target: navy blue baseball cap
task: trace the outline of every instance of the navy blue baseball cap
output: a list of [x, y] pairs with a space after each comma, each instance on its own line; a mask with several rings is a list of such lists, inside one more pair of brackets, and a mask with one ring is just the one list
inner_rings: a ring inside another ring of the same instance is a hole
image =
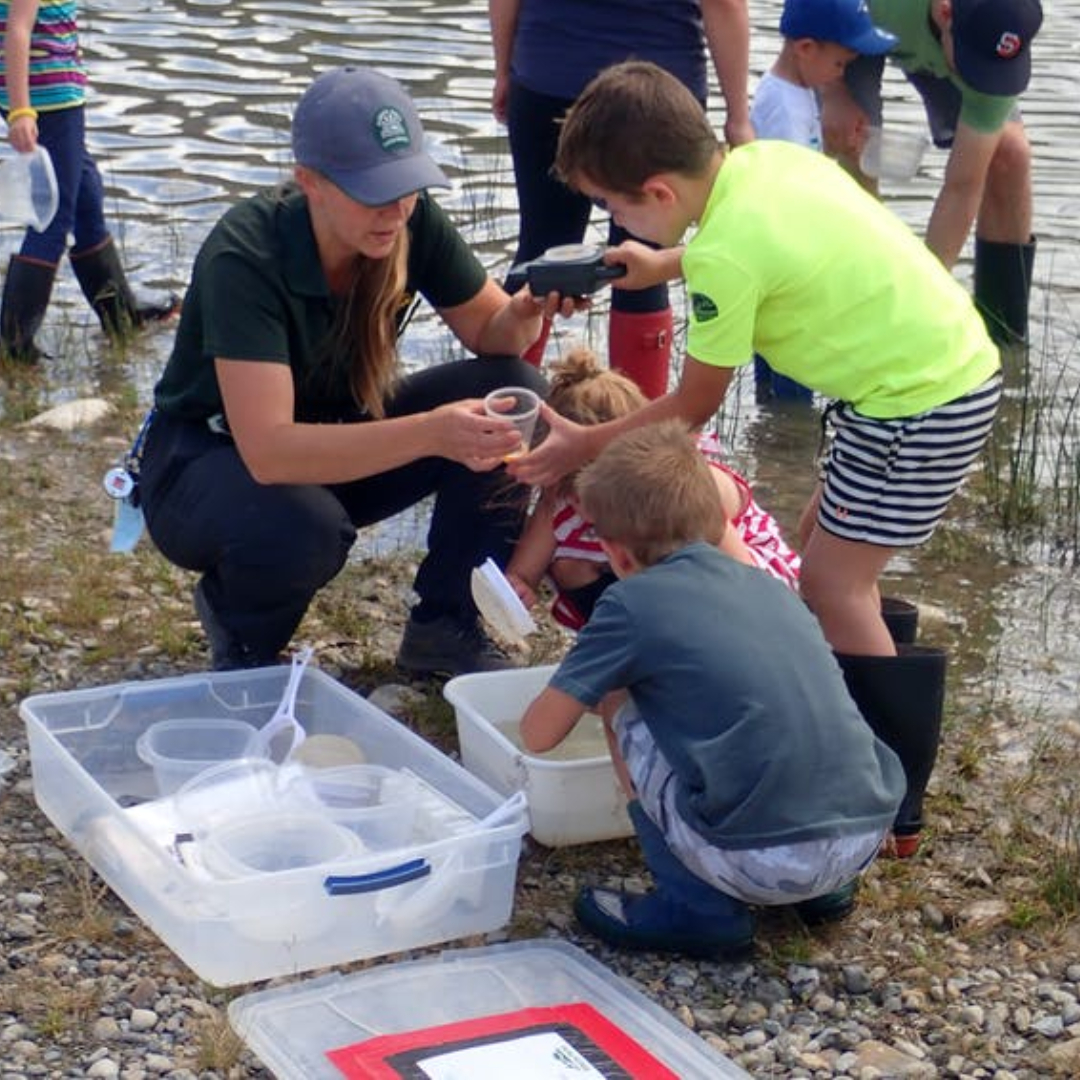
[[449, 187], [448, 178], [423, 148], [424, 134], [416, 108], [405, 89], [395, 79], [368, 68], [346, 67], [321, 74], [301, 97], [292, 120], [292, 147], [296, 162], [325, 176], [354, 200], [369, 206], [384, 205], [428, 187]]
[[892, 50], [897, 43], [897, 36], [875, 27], [865, 0], [786, 0], [781, 17], [780, 30], [785, 37], [793, 39], [807, 38], [819, 41], [836, 43], [862, 55], [882, 55]]
[[951, 29], [956, 70], [965, 83], [978, 92], [996, 96], [1017, 96], [1027, 88], [1031, 72], [1030, 44], [1042, 25], [1043, 13], [1039, 0], [952, 0], [952, 16]]

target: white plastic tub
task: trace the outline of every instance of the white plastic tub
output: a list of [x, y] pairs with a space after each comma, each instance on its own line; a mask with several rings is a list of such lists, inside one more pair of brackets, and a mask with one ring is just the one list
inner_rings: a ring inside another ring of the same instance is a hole
[[531, 833], [538, 842], [555, 847], [624, 837], [633, 834], [624, 799], [607, 749], [598, 738], [589, 738], [581, 756], [564, 759], [526, 753], [508, 735], [534, 697], [546, 686], [555, 666], [547, 666], [458, 676], [445, 684], [444, 695], [454, 708], [463, 765], [504, 795], [521, 789], [528, 800]]
[[[203, 862], [204, 826], [231, 811], [227, 785], [207, 786], [200, 809], [192, 810], [192, 788], [161, 798], [153, 770], [136, 752], [137, 739], [154, 723], [173, 717], [194, 716], [247, 721], [259, 729], [271, 719], [284, 691], [289, 668], [275, 667], [240, 672], [217, 673], [34, 696], [23, 701], [20, 711], [28, 731], [35, 796], [41, 809], [130, 908], [203, 979], [219, 986], [259, 980], [390, 953], [494, 930], [509, 921], [520, 843], [527, 824], [524, 807], [511, 804], [401, 724], [316, 669], [304, 672], [295, 714], [308, 732], [334, 735], [355, 744], [367, 760], [411, 784], [408, 832], [368, 828], [366, 821], [339, 819], [337, 806], [323, 808], [357, 839], [328, 862], [260, 871], [254, 864], [223, 876]], [[274, 766], [266, 761], [217, 766], [226, 776], [234, 766], [250, 812]]]

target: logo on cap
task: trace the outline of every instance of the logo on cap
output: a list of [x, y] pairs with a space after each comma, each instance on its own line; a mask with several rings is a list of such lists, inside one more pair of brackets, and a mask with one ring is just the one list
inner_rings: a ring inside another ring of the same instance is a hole
[[400, 111], [392, 106], [383, 106], [375, 114], [373, 124], [375, 134], [381, 148], [388, 152], [410, 148], [411, 140], [405, 119]]
[[1010, 31], [1006, 31], [1001, 34], [995, 49], [997, 56], [1003, 59], [1010, 59], [1016, 56], [1020, 51], [1022, 47], [1022, 42], [1019, 35]]

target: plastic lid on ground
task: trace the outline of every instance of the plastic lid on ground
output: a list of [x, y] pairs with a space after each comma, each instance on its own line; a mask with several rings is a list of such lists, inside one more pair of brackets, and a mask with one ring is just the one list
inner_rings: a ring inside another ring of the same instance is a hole
[[528, 611], [501, 570], [489, 557], [484, 563], [473, 569], [471, 577], [471, 588], [473, 599], [484, 620], [497, 635], [514, 644], [523, 645], [525, 637], [536, 630], [536, 625]]
[[555, 1078], [570, 1075], [592, 1078], [618, 1076], [638, 1080], [747, 1080], [750, 1076], [629, 983], [573, 945], [548, 939], [448, 951], [441, 954], [257, 991], [234, 1000], [228, 1008], [231, 1025], [279, 1080], [314, 1080], [379, 1075]]

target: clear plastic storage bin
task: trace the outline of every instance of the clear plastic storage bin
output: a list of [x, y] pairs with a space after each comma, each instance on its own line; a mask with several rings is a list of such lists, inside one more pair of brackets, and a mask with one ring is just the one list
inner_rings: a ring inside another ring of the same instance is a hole
[[629, 836], [633, 832], [612, 762], [596, 717], [585, 717], [562, 749], [564, 756], [529, 754], [513, 741], [513, 732], [529, 702], [548, 684], [554, 665], [457, 676], [445, 685], [444, 694], [455, 710], [462, 761], [467, 769], [505, 795], [521, 789], [528, 800], [531, 833], [537, 841], [548, 846], [562, 846]]
[[[523, 799], [506, 800], [400, 723], [318, 670], [304, 671], [295, 714], [310, 735], [324, 734], [354, 745], [366, 768], [309, 770], [298, 794], [296, 765], [279, 768], [266, 760], [240, 759], [203, 773], [171, 795], [161, 795], [153, 769], [137, 752], [138, 741], [152, 724], [179, 716], [247, 722], [258, 730], [272, 718], [290, 674], [286, 666], [238, 672], [217, 673], [32, 696], [20, 705], [28, 732], [35, 796], [41, 809], [130, 908], [202, 978], [215, 985], [232, 985], [390, 953], [497, 929], [510, 918], [517, 860], [527, 820]], [[320, 855], [284, 859], [272, 842], [276, 830], [289, 843], [309, 844], [304, 835], [320, 837]]]

